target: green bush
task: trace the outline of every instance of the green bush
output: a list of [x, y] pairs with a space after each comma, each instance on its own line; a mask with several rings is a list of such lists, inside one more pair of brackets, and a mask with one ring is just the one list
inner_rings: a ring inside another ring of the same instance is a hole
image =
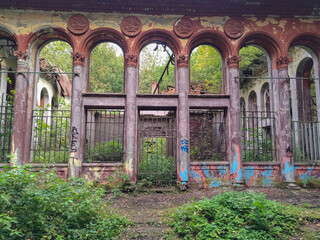
[[12, 240], [19, 239], [113, 239], [122, 231], [127, 224], [127, 219], [111, 215], [108, 209], [108, 203], [102, 199], [103, 190], [94, 187], [81, 179], [67, 181], [61, 179], [53, 172], [44, 172], [34, 173], [25, 168], [19, 167], [12, 170], [5, 170], [0, 173], [0, 239]]
[[304, 219], [299, 217], [298, 208], [292, 207], [273, 201], [267, 200], [263, 194], [239, 192], [228, 192], [217, 195], [211, 199], [204, 199], [201, 201], [185, 205], [173, 211], [170, 216], [169, 224], [172, 228], [172, 231], [180, 237], [187, 239], [258, 239], [285, 239], [290, 235], [296, 233]]
[[89, 149], [89, 146], [87, 146], [86, 156], [87, 162], [122, 162], [123, 160], [123, 144], [122, 144], [115, 140], [115, 141], [106, 142], [100, 143], [95, 143], [97, 144], [93, 147]]

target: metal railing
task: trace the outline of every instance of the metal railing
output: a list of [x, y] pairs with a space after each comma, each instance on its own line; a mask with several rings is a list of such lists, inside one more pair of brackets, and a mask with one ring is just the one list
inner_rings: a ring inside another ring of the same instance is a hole
[[276, 162], [276, 145], [274, 117], [274, 113], [269, 111], [246, 111], [242, 113], [242, 122], [241, 120], [242, 128], [242, 160], [248, 162], [258, 161], [267, 162]]
[[8, 163], [10, 159], [10, 156], [9, 156], [11, 149], [12, 132], [13, 124], [14, 105], [13, 103], [12, 96], [8, 95], [1, 97], [0, 108], [0, 147], [1, 145], [0, 152], [0, 163]]
[[124, 136], [124, 127], [125, 113], [123, 109], [87, 109], [86, 116], [86, 129], [85, 158], [87, 162], [123, 162], [124, 150], [123, 146]]
[[293, 157], [295, 162], [316, 161], [320, 161], [320, 136], [319, 132], [320, 130], [319, 126], [319, 122], [310, 122], [292, 121], [292, 131], [293, 153]]
[[139, 158], [138, 165], [138, 180], [145, 180], [157, 186], [161, 186], [176, 183], [176, 122], [175, 113], [172, 111], [148, 111], [144, 110], [139, 112], [138, 133], [138, 154]]
[[38, 109], [33, 111], [32, 118], [33, 128], [30, 151], [31, 151], [31, 162], [36, 163], [67, 163], [69, 154], [69, 145], [70, 123], [70, 110], [54, 110]]
[[221, 109], [198, 109], [194, 110], [190, 110], [190, 127], [189, 125], [190, 133], [190, 161], [224, 161], [226, 156], [225, 136], [226, 130], [225, 128], [226, 114], [225, 110]]

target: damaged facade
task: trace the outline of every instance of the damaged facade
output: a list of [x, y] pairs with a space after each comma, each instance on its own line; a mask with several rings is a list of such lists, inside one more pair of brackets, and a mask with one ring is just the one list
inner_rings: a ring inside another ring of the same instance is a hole
[[[27, 6], [22, 0], [11, 3], [0, 3], [0, 38], [15, 43], [14, 55], [9, 59], [16, 61], [16, 66], [8, 70], [1, 65], [1, 92], [7, 75], [14, 72], [15, 86], [12, 134], [9, 138], [10, 162], [1, 161], [0, 166], [30, 163], [35, 168], [43, 167], [41, 159], [45, 162], [46, 153], [40, 153], [37, 159], [33, 142], [39, 147], [44, 145], [52, 159], [62, 156], [58, 162], [49, 161], [46, 166], [55, 168], [61, 177], [83, 177], [102, 181], [116, 170], [125, 171], [133, 181], [146, 178], [153, 182], [181, 182], [183, 186], [198, 184], [203, 187], [213, 187], [227, 184], [269, 186], [281, 181], [291, 184], [311, 177], [320, 178], [320, 159], [319, 155], [320, 131], [319, 127], [320, 111], [313, 111], [315, 115], [307, 118], [307, 108], [297, 101], [304, 90], [304, 96], [311, 92], [307, 80], [312, 78], [315, 108], [319, 110], [320, 102], [319, 69], [320, 41], [320, 22], [319, 9], [313, 1], [307, 1], [303, 7], [299, 1], [290, 2], [290, 9], [271, 0], [269, 5], [261, 3], [257, 5], [250, 1], [216, 1], [205, 3], [187, 1], [182, 7], [177, 1], [148, 3], [141, 1], [127, 5], [120, 1], [108, 4], [102, 1], [96, 1], [89, 4], [75, 1], [61, 2], [56, 4], [32, 0]], [[58, 126], [67, 131], [67, 135], [55, 132], [58, 139], [64, 139], [64, 143], [40, 142], [43, 136], [36, 134], [39, 118], [33, 113], [40, 98], [37, 94], [37, 85], [44, 69], [39, 65], [39, 51], [46, 43], [57, 39], [69, 43], [73, 50], [71, 54], [73, 61], [72, 88], [63, 80], [57, 81], [56, 90], [62, 95], [71, 97], [71, 115], [61, 113], [60, 122], [45, 123], [51, 129]], [[111, 42], [117, 44], [124, 52], [124, 66], [123, 93], [94, 93], [89, 91], [90, 61], [91, 52], [100, 42]], [[141, 49], [150, 43], [163, 43], [171, 49], [174, 56], [174, 85], [168, 90], [170, 94], [158, 91], [148, 94], [139, 92], [139, 58]], [[212, 46], [219, 51], [222, 61], [222, 93], [195, 94], [190, 85], [190, 56], [193, 49], [203, 44]], [[244, 81], [252, 81], [239, 76], [240, 49], [249, 45], [258, 46], [266, 53], [268, 70], [246, 90], [242, 88]], [[268, 147], [260, 147], [260, 139], [268, 139]], [[288, 51], [294, 47], [302, 48], [291, 56]], [[255, 153], [267, 152], [267, 157]]]

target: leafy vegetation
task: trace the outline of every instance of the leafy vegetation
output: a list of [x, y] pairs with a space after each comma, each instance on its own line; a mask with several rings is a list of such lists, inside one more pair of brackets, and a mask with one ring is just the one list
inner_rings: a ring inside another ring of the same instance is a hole
[[145, 180], [157, 184], [160, 182], [167, 184], [175, 181], [175, 171], [176, 173], [174, 157], [172, 156], [167, 156], [167, 150], [166, 152], [167, 147], [166, 138], [152, 138], [143, 141], [143, 148], [141, 148], [139, 167], [138, 175], [140, 180]]
[[20, 167], [10, 170], [5, 170], [0, 173], [0, 239], [75, 239], [112, 239], [122, 232], [128, 223], [126, 219], [111, 214], [108, 209], [108, 203], [102, 199], [104, 192], [81, 179], [65, 181], [61, 179], [53, 172], [41, 172], [37, 173], [29, 171], [26, 167]]
[[90, 58], [90, 78], [89, 80], [90, 92], [103, 93], [101, 92], [114, 93], [119, 93], [124, 92], [124, 61], [123, 54], [121, 48], [117, 45], [112, 43], [106, 42], [107, 43], [102, 43], [96, 46], [91, 53]]
[[94, 147], [89, 148], [88, 144], [87, 146], [86, 157], [88, 163], [89, 162], [122, 162], [123, 160], [123, 144], [119, 143], [116, 139], [113, 141], [101, 143], [96, 143]]
[[196, 93], [204, 92], [217, 93], [222, 93], [222, 66], [220, 53], [214, 48], [210, 46], [206, 45], [201, 45], [194, 49], [191, 55], [190, 60], [190, 83], [191, 91], [201, 91]]
[[[301, 208], [286, 205], [278, 202], [267, 200], [263, 194], [258, 194], [251, 192], [227, 192], [218, 195], [210, 199], [204, 199], [201, 201], [184, 205], [172, 211], [170, 215], [169, 225], [172, 227], [172, 233], [184, 239], [265, 239], [269, 240], [274, 239], [286, 239], [298, 232], [305, 219], [318, 221], [320, 217], [309, 214]], [[304, 217], [301, 216], [303, 211]]]
[[63, 163], [68, 161], [69, 149], [70, 116], [70, 103], [63, 98], [58, 98], [59, 105], [59, 109], [52, 110], [48, 110], [48, 108], [44, 108], [40, 107], [36, 109], [35, 114], [35, 121], [33, 141], [33, 158], [32, 162], [37, 163]]

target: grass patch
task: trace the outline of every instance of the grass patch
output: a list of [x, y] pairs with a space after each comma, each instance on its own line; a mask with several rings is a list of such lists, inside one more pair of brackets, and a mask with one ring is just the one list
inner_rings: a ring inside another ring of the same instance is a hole
[[278, 202], [267, 200], [264, 194], [257, 194], [253, 192], [232, 192], [222, 193], [210, 199], [204, 199], [198, 202], [193, 202], [182, 206], [170, 212], [168, 223], [172, 230], [168, 234], [168, 238], [176, 238], [177, 236], [184, 239], [261, 239], [287, 239], [298, 233], [302, 225], [309, 221], [319, 222], [320, 217], [319, 213], [300, 207], [289, 206]]
[[24, 167], [20, 167], [0, 172], [0, 239], [61, 239], [112, 239], [116, 237], [121, 233], [128, 223], [126, 219], [110, 213], [108, 208], [109, 204], [103, 199], [104, 193], [103, 189], [95, 188], [91, 183], [86, 183], [83, 179], [71, 180], [66, 181], [61, 179], [53, 172], [44, 172], [35, 173]]

